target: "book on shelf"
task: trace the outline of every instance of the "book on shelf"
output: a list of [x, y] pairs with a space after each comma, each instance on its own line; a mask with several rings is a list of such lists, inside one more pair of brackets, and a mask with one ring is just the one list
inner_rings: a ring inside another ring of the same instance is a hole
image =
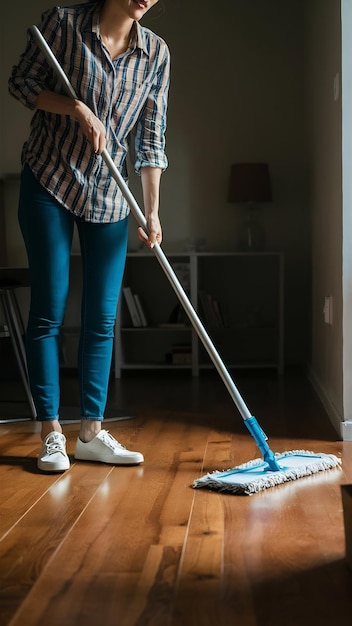
[[218, 327], [225, 327], [226, 325], [223, 312], [218, 301], [217, 300], [213, 298], [212, 303], [214, 310], [217, 322]]
[[199, 298], [203, 312], [204, 319], [206, 324], [210, 327], [224, 327], [225, 325], [223, 314], [221, 310], [220, 306], [217, 300], [211, 295], [200, 289], [199, 294]]
[[130, 287], [123, 287], [123, 292], [127, 306], [131, 319], [132, 323], [134, 327], [141, 327], [142, 323], [137, 307], [135, 299]]
[[185, 328], [190, 325], [188, 317], [180, 303], [177, 303], [172, 309], [168, 319], [166, 321], [159, 324], [159, 328]]
[[148, 324], [145, 312], [141, 302], [141, 300], [138, 294], [134, 294], [134, 298], [137, 310], [141, 321], [141, 325], [144, 327], [148, 327]]
[[172, 359], [172, 363], [175, 365], [190, 365], [192, 362], [192, 349], [190, 344], [173, 344], [171, 353]]

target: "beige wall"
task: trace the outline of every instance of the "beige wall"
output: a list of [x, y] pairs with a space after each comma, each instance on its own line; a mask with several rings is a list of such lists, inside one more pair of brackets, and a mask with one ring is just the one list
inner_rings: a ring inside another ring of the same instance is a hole
[[352, 159], [352, 120], [351, 116], [352, 106], [352, 83], [351, 79], [352, 69], [352, 44], [351, 40], [352, 18], [352, 5], [350, 0], [342, 0], [342, 78], [343, 82], [342, 99], [342, 164], [343, 232], [342, 251], [343, 263], [342, 268], [343, 302], [342, 324], [343, 332], [343, 403], [344, 409], [342, 427], [341, 429], [343, 440], [352, 441], [352, 331], [351, 327], [352, 311], [352, 247], [351, 243], [352, 223], [352, 179], [351, 175]]
[[[157, 20], [147, 19], [145, 23], [165, 37], [169, 44], [172, 56], [172, 76], [167, 137], [167, 149], [170, 165], [163, 178], [161, 211], [164, 230], [164, 248], [166, 252], [184, 248], [189, 239], [205, 238], [208, 250], [226, 251], [235, 249], [236, 230], [242, 218], [242, 211], [227, 203], [226, 197], [230, 163], [243, 160], [268, 162], [272, 177], [274, 201], [272, 205], [262, 208], [261, 215], [266, 228], [268, 249], [285, 252], [286, 320], [286, 361], [290, 363], [305, 363], [309, 354], [310, 312], [310, 243], [303, 108], [304, 68], [303, 12], [304, 0], [216, 0], [205, 0], [201, 4], [182, 0], [165, 0], [165, 13]], [[6, 81], [11, 68], [24, 46], [26, 27], [38, 21], [41, 10], [50, 6], [50, 0], [34, 0], [30, 3], [23, 1], [3, 6], [1, 25], [1, 130], [4, 148], [0, 152], [0, 175], [18, 172], [21, 146], [28, 129], [29, 113], [7, 95]], [[135, 226], [131, 224], [130, 246], [136, 245]], [[133, 178], [131, 183], [138, 200], [137, 181]], [[13, 202], [7, 209], [15, 220]], [[229, 288], [235, 288], [229, 276]]]
[[[343, 290], [342, 285], [342, 153], [341, 100], [341, 25], [340, 2], [336, 0], [311, 0], [305, 6], [306, 22], [306, 120], [309, 181], [312, 241], [312, 346], [310, 362], [311, 377], [337, 429], [343, 419], [343, 350], [342, 317]], [[330, 326], [324, 322], [323, 309], [325, 296], [333, 296], [333, 322]], [[335, 92], [339, 82], [339, 95]]]

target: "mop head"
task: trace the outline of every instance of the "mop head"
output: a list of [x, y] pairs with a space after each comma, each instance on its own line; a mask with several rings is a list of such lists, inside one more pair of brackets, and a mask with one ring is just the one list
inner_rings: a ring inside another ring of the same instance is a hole
[[216, 471], [194, 481], [193, 488], [201, 488], [241, 495], [251, 495], [272, 487], [337, 467], [341, 464], [341, 460], [333, 455], [316, 453], [303, 450], [296, 450], [291, 452], [275, 453], [275, 458], [280, 466], [280, 471], [270, 470], [267, 463], [262, 459], [257, 459], [225, 471]]

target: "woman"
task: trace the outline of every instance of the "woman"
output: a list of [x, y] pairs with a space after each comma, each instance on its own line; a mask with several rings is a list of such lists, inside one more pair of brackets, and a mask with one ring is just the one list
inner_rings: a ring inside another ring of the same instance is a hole
[[78, 227], [83, 269], [83, 289], [81, 315], [81, 331], [78, 356], [81, 414], [80, 432], [76, 443], [75, 458], [117, 464], [138, 464], [144, 461], [142, 453], [127, 450], [101, 427], [107, 398], [117, 303], [124, 269], [127, 248], [128, 206], [100, 155], [105, 146], [127, 181], [126, 155], [133, 136], [134, 168], [141, 175], [144, 207], [149, 234], [138, 228], [138, 237], [150, 247], [163, 239], [159, 216], [159, 192], [161, 173], [167, 166], [165, 147], [166, 110], [169, 81], [169, 51], [164, 41], [149, 30], [140, 26], [139, 21], [158, 0], [104, 0], [64, 8], [56, 7], [43, 14], [40, 29], [75, 90], [77, 100], [67, 97], [35, 42], [29, 37], [27, 47], [9, 80], [9, 93], [34, 111], [30, 135], [23, 148], [19, 214], [19, 221], [27, 252], [31, 279], [31, 301], [26, 338], [29, 376], [38, 419], [41, 423], [42, 447], [38, 460], [39, 470], [62, 472], [70, 467], [59, 418], [59, 332], [63, 322], [68, 291], [70, 254], [74, 223]]

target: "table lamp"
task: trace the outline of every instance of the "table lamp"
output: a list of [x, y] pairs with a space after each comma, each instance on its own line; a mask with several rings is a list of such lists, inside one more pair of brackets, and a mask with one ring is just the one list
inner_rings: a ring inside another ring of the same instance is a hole
[[263, 227], [257, 219], [256, 214], [261, 203], [270, 202], [272, 198], [270, 179], [268, 165], [264, 163], [234, 163], [231, 167], [228, 197], [228, 202], [245, 205], [246, 209], [246, 219], [239, 229], [237, 246], [240, 250], [249, 251], [262, 251], [265, 247], [265, 232]]

